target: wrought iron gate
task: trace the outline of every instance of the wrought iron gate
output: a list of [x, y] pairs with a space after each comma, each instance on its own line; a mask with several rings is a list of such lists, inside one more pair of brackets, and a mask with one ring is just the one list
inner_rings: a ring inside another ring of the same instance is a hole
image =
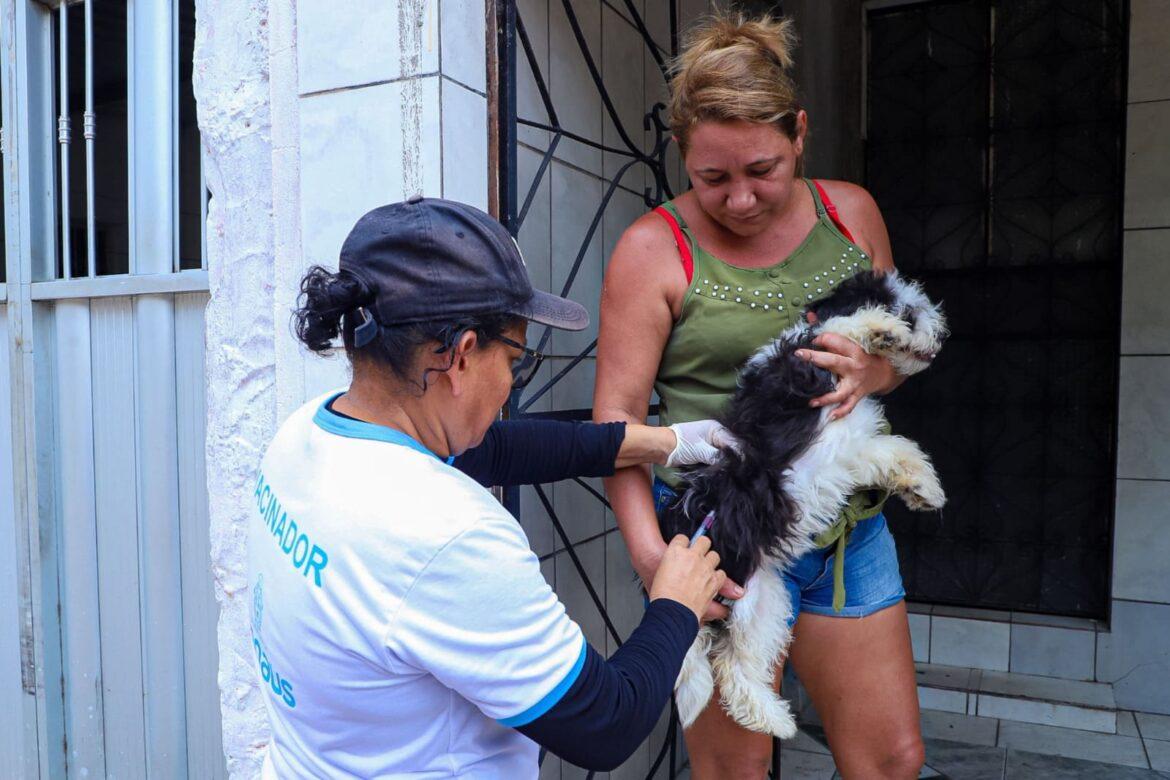
[[868, 12], [867, 180], [887, 219], [897, 264], [945, 303], [954, 334], [934, 369], [907, 383], [887, 404], [893, 425], [932, 452], [951, 498], [942, 518], [916, 517], [893, 505], [890, 512], [908, 594], [929, 602], [1104, 618], [1107, 606], [1115, 465], [1125, 76], [1128, 8], [1124, 0], [962, 0], [876, 8]]
[[[498, 215], [523, 246], [533, 279], [590, 307], [594, 324], [584, 337], [554, 333], [548, 328], [529, 337], [550, 360], [526, 390], [514, 392], [506, 411], [511, 418], [589, 419], [592, 393], [591, 365], [596, 344], [596, 316], [603, 260], [617, 234], [642, 212], [673, 196], [682, 172], [664, 118], [668, 63], [677, 49], [681, 13], [678, 0], [642, 2], [627, 0], [576, 2], [569, 0], [525, 0], [497, 4], [497, 125]], [[597, 482], [577, 478], [570, 483], [505, 491], [505, 503], [525, 527], [548, 575], [595, 646], [614, 650], [641, 616], [641, 598], [608, 504]], [[651, 740], [645, 762], [646, 778], [673, 777], [686, 765], [673, 703], [668, 721]], [[549, 227], [550, 240], [542, 246], [532, 243], [533, 222]], [[573, 210], [573, 220], [558, 219], [557, 209]], [[558, 267], [557, 248], [571, 261]], [[542, 753], [542, 776], [549, 774], [546, 756]], [[575, 88], [558, 90], [558, 78]], [[630, 84], [640, 83], [631, 96]], [[581, 108], [594, 108], [596, 117]]]

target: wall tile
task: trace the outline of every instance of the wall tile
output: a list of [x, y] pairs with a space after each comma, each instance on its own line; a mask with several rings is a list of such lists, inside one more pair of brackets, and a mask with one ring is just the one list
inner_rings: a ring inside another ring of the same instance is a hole
[[924, 663], [929, 662], [930, 630], [930, 616], [921, 614], [908, 614], [912, 645], [913, 661]]
[[[556, 382], [551, 389], [551, 401], [553, 409], [562, 410], [589, 409], [592, 404], [595, 373], [595, 362], [593, 358], [586, 358], [578, 363]], [[567, 368], [572, 361], [566, 358], [552, 358], [545, 360], [554, 376]]]
[[[540, 76], [547, 88], [549, 71], [548, 0], [518, 0], [517, 9], [518, 18], [522, 21], [532, 47]], [[517, 42], [517, 111], [518, 117], [546, 124], [550, 121], [537, 85], [536, 74], [518, 37]], [[546, 131], [521, 125], [517, 126], [517, 138], [522, 143], [531, 145], [543, 153], [550, 141], [550, 134]]]
[[1002, 769], [1004, 778], [1031, 780], [1068, 780], [1072, 778], [1107, 778], [1111, 780], [1151, 780], [1159, 777], [1141, 765], [1127, 767], [1094, 759], [1088, 761], [1059, 755], [1051, 755], [1035, 752], [1007, 749]]
[[603, 264], [607, 267], [617, 243], [627, 228], [647, 211], [645, 204], [641, 196], [633, 194], [623, 189], [619, 189], [614, 192], [603, 217], [602, 232], [602, 254]]
[[1170, 579], [1167, 575], [1167, 563], [1170, 559], [1170, 538], [1165, 507], [1170, 506], [1170, 483], [1153, 481], [1117, 480], [1117, 505], [1114, 525], [1113, 596], [1117, 598], [1166, 603], [1170, 603]]
[[[532, 284], [538, 289], [549, 291], [551, 287], [551, 175], [550, 169], [545, 169], [532, 200], [521, 224], [518, 240]], [[542, 158], [540, 154], [522, 146], [517, 152], [518, 209], [522, 209], [539, 171]], [[534, 334], [539, 329], [533, 328]]]
[[933, 712], [927, 711], [922, 713], [921, 721], [922, 737], [929, 739], [939, 739], [990, 746], [995, 746], [998, 725], [995, 719], [977, 717], [947, 712]]
[[302, 247], [306, 264], [321, 263], [335, 267], [342, 242], [359, 217], [376, 206], [403, 200], [419, 191], [429, 196], [441, 196], [439, 84], [436, 76], [314, 96], [300, 100]]
[[[549, 26], [550, 60], [548, 74], [548, 85], [561, 127], [578, 135], [596, 142], [602, 141], [602, 102], [562, 3], [555, 1], [549, 3]], [[593, 0], [573, 0], [572, 6], [584, 40], [595, 63], [601, 63], [601, 4]], [[590, 172], [601, 174], [601, 150], [563, 137], [557, 149], [557, 157]]]
[[1166, 32], [1170, 27], [1170, 3], [1165, 0], [1131, 0], [1128, 97], [1130, 102], [1170, 99], [1170, 58], [1166, 57]]
[[440, 85], [442, 95], [443, 197], [469, 204], [485, 211], [488, 207], [488, 152], [487, 103], [485, 98], [445, 78]]
[[924, 710], [939, 711], [960, 714], [966, 713], [968, 706], [968, 694], [964, 691], [952, 690], [924, 687], [920, 685], [917, 690], [920, 708]]
[[1008, 622], [1011, 618], [1011, 612], [979, 608], [961, 607], [945, 605], [934, 605], [931, 614], [940, 616], [962, 618], [977, 620]]
[[1167, 128], [1170, 124], [1170, 100], [1130, 105], [1128, 109], [1124, 213], [1124, 224], [1126, 228], [1170, 226], [1170, 145], [1165, 142]]
[[1155, 740], [1146, 740], [1145, 745], [1151, 768], [1163, 772], [1170, 772], [1170, 742]]
[[[301, 0], [297, 4], [297, 54], [300, 90], [302, 94], [397, 79], [407, 75], [437, 72], [439, 51], [438, 0], [347, 0], [343, 13], [339, 13], [338, 3], [327, 0]], [[420, 8], [420, 18], [408, 19], [406, 8]]]
[[1151, 604], [1119, 600], [1113, 600], [1111, 632], [1098, 634], [1097, 680], [1113, 683], [1114, 694], [1119, 707], [1153, 713], [1170, 714], [1170, 605]]
[[[571, 542], [575, 543], [601, 533], [605, 528], [604, 505], [580, 485], [573, 481], [567, 480], [555, 484], [553, 492], [553, 502], [556, 513]], [[560, 537], [554, 532], [554, 543], [558, 549], [563, 547]]]
[[1117, 476], [1121, 478], [1146, 479], [1170, 479], [1170, 405], [1165, 403], [1165, 389], [1170, 381], [1170, 357], [1121, 357], [1120, 364], [1118, 446]]
[[[560, 552], [555, 557], [557, 585], [556, 590], [570, 617], [580, 625], [588, 642], [595, 648], [606, 648], [607, 634], [601, 615], [584, 585], [581, 576], [567, 552]], [[605, 586], [605, 547], [603, 538], [575, 546], [575, 550], [590, 581], [600, 597], [604, 600]]]
[[1005, 623], [957, 618], [932, 616], [931, 647], [931, 663], [994, 670], [1008, 670], [1010, 626]]
[[554, 540], [554, 530], [546, 512], [533, 487], [525, 486], [520, 489], [520, 514], [519, 521], [529, 541], [530, 546], [538, 556], [543, 556], [553, 551], [557, 546]]
[[1038, 701], [994, 696], [979, 694], [977, 702], [977, 714], [982, 717], [1041, 724], [1112, 734], [1116, 729], [1116, 712]]
[[484, 0], [441, 0], [441, 72], [482, 93], [486, 92], [486, 12]]
[[[629, 552], [619, 532], [606, 534], [605, 540], [606, 554], [606, 594], [607, 610], [611, 619], [621, 638], [625, 640], [640, 623], [645, 611], [642, 589], [629, 557]], [[607, 646], [608, 653], [613, 654], [619, 647], [610, 637]]]
[[1097, 621], [1085, 618], [1038, 614], [1039, 613], [1012, 612], [1012, 624], [1018, 624], [1055, 627], [1093, 631], [1098, 629]]
[[[601, 68], [609, 97], [627, 138], [640, 149], [644, 146], [642, 119], [648, 108], [644, 94], [643, 63], [644, 43], [640, 34], [627, 19], [607, 5], [602, 5], [602, 37]], [[627, 150], [627, 146], [607, 110], [603, 107], [603, 143], [613, 148]], [[603, 174], [606, 179], [613, 180], [618, 170], [633, 158], [603, 151]], [[620, 184], [636, 192], [641, 190], [642, 178], [641, 165], [633, 165], [623, 176]]]
[[[552, 237], [552, 293], [559, 294], [568, 279], [579, 251], [585, 242], [592, 217], [600, 205], [602, 197], [602, 180], [559, 162], [554, 161], [551, 167]], [[577, 332], [554, 331], [552, 338], [552, 353], [563, 356], [575, 356], [588, 346], [597, 336], [598, 309], [603, 272], [602, 233], [600, 222], [585, 247], [584, 255], [569, 291], [569, 297], [585, 306], [589, 312], [590, 324], [585, 330]]]
[[1078, 680], [1092, 680], [1094, 676], [1095, 632], [1038, 626], [1014, 624], [1011, 631], [1010, 671], [1017, 673]]
[[968, 690], [977, 690], [982, 674], [982, 670], [960, 667], [916, 663], [916, 678], [919, 685], [941, 688]]
[[562, 774], [562, 760], [558, 757], [548, 753], [540, 767], [539, 780], [561, 780]]
[[981, 676], [981, 680], [978, 688], [981, 693], [995, 694], [1077, 704], [1106, 709], [1114, 709], [1115, 703], [1110, 687], [1103, 683], [1068, 680], [1022, 674], [985, 671]]
[[1170, 229], [1133, 230], [1125, 232], [1123, 267], [1122, 334], [1121, 348], [1122, 354], [1140, 353], [1145, 354], [1170, 354], [1170, 308], [1165, 305], [1167, 294], [1170, 290], [1170, 279], [1165, 272], [1170, 258]]
[[1170, 716], [1139, 712], [1134, 714], [1142, 737], [1147, 740], [1152, 739], [1166, 741], [1170, 741]]
[[1137, 767], [1146, 767], [1145, 757], [1140, 740], [1136, 738], [1088, 732], [1027, 723], [1001, 721], [998, 745], [1013, 749]]
[[[648, 112], [656, 103], [669, 104], [669, 91], [662, 70], [648, 48], [643, 47], [642, 63], [643, 77], [644, 112]], [[659, 55], [668, 63], [670, 56], [669, 4], [651, 0], [645, 10], [644, 21], [655, 41], [659, 43]], [[677, 145], [670, 141], [670, 133], [667, 129], [666, 136], [669, 143], [669, 148], [666, 166], [672, 186], [678, 182], [679, 161]], [[643, 166], [644, 187], [649, 187], [653, 193], [655, 189], [655, 179], [649, 166]], [[643, 130], [645, 150], [652, 150], [656, 142], [656, 133], [652, 130]], [[657, 115], [664, 123], [668, 123], [668, 112], [664, 109]], [[674, 188], [675, 196], [681, 193]]]
[[828, 780], [837, 776], [835, 772], [835, 763], [830, 755], [819, 753], [801, 751], [788, 747], [786, 742], [781, 744], [781, 777], [805, 780]]

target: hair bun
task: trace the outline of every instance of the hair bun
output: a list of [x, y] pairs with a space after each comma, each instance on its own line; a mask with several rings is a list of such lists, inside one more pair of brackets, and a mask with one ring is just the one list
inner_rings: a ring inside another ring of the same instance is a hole
[[798, 40], [792, 20], [784, 17], [777, 18], [769, 15], [748, 19], [743, 13], [723, 14], [710, 17], [709, 21], [694, 28], [687, 36], [685, 47], [687, 51], [700, 50], [704, 53], [739, 46], [752, 46], [771, 59], [781, 68], [786, 71], [793, 67], [794, 61], [792, 54]]
[[685, 155], [689, 129], [702, 120], [728, 121], [741, 120], [775, 125], [790, 138], [796, 138], [795, 116], [799, 110], [795, 85], [788, 72], [794, 64], [793, 53], [798, 41], [793, 22], [787, 18], [770, 16], [752, 17], [737, 12], [716, 14], [702, 21], [685, 35], [683, 52], [674, 60], [671, 87], [670, 125]]

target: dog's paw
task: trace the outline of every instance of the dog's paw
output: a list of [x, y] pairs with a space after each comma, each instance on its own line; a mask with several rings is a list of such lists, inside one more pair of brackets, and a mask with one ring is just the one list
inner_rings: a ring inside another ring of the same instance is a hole
[[908, 324], [901, 320], [892, 317], [888, 317], [883, 319], [880, 325], [864, 333], [861, 345], [869, 354], [886, 354], [906, 351], [913, 333]]
[[945, 505], [946, 499], [945, 493], [935, 473], [931, 471], [925, 478], [908, 485], [904, 491], [900, 491], [900, 495], [909, 509], [916, 511], [937, 511]]
[[754, 701], [734, 701], [724, 696], [722, 704], [725, 710], [738, 724], [747, 730], [765, 734], [770, 734], [781, 739], [789, 739], [795, 736], [797, 729], [795, 719], [790, 710], [789, 703], [769, 690], [770, 696], [766, 699], [758, 699]]

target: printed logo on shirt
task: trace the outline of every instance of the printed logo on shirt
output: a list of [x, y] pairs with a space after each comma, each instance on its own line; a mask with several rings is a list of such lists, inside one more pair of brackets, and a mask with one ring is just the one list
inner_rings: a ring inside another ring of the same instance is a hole
[[253, 645], [257, 655], [257, 660], [261, 677], [274, 693], [290, 708], [296, 708], [296, 701], [293, 691], [293, 684], [287, 678], [283, 678], [272, 666], [265, 652], [260, 638], [263, 610], [263, 575], [259, 575], [253, 590], [253, 614], [252, 618], [253, 632]]
[[271, 532], [278, 547], [288, 558], [291, 564], [307, 578], [312, 571], [314, 583], [321, 588], [322, 574], [328, 563], [328, 556], [325, 551], [311, 541], [306, 532], [284, 511], [278, 498], [266, 482], [263, 473], [260, 473], [254, 494], [261, 519]]

